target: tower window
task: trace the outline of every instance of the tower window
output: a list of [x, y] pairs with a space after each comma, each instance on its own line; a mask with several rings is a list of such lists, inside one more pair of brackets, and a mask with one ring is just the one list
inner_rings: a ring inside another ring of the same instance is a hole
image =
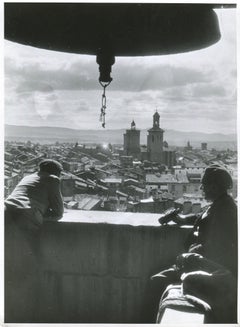
[[154, 136], [152, 134], [152, 142], [154, 142]]

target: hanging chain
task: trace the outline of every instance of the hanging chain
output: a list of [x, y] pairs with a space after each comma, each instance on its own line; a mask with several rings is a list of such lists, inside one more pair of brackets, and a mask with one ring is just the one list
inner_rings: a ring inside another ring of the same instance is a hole
[[100, 80], [99, 82], [103, 88], [102, 101], [102, 103], [100, 115], [100, 122], [102, 122], [102, 127], [105, 128], [105, 124], [106, 108], [106, 103], [107, 101], [105, 93], [106, 88], [110, 83], [109, 81], [107, 84], [103, 84]]

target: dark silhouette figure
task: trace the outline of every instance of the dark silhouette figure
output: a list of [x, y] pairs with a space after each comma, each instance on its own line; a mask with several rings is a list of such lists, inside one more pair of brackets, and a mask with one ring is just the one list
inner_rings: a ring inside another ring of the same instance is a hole
[[10, 322], [14, 323], [21, 322], [34, 322], [37, 317], [37, 312], [33, 309], [38, 306], [40, 287], [39, 274], [41, 269], [39, 261], [39, 239], [41, 230], [41, 226], [46, 219], [55, 220], [59, 220], [63, 214], [63, 202], [60, 187], [60, 175], [62, 168], [61, 164], [56, 161], [50, 159], [46, 159], [39, 164], [39, 171], [23, 178], [5, 201], [5, 322]]
[[186, 252], [176, 258], [175, 264], [171, 267], [151, 277], [151, 278], [157, 289], [172, 283], [182, 283], [184, 293], [196, 296], [200, 299], [205, 301], [210, 305], [211, 310], [205, 317], [205, 323], [237, 323], [237, 264], [238, 260], [237, 251], [237, 207], [234, 201], [227, 191], [228, 189], [232, 188], [232, 179], [227, 170], [218, 165], [210, 165], [205, 171], [201, 183], [201, 187], [207, 200], [211, 201], [211, 205], [203, 214], [198, 217], [189, 216], [186, 220], [176, 214], [175, 217], [171, 217], [176, 223], [185, 224], [188, 220], [191, 224], [195, 220], [193, 229], [186, 242]]

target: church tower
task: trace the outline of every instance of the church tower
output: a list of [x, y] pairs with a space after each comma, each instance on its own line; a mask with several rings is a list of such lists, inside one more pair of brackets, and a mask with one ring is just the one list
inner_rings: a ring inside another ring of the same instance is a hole
[[148, 130], [147, 143], [147, 148], [149, 160], [153, 162], [163, 163], [164, 162], [163, 151], [163, 135], [164, 131], [160, 127], [160, 116], [158, 112], [156, 111], [153, 116], [153, 126], [152, 128]]
[[140, 159], [141, 154], [140, 143], [140, 130], [136, 130], [136, 125], [134, 121], [134, 119], [131, 124], [131, 128], [126, 130], [126, 132], [124, 135], [124, 151], [125, 155], [129, 156], [133, 156], [135, 158]]

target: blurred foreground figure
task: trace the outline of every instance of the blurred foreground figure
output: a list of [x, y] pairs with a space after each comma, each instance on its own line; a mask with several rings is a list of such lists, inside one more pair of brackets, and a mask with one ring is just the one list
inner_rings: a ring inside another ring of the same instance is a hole
[[[186, 253], [181, 254], [176, 258], [176, 262], [172, 267], [157, 274], [151, 277], [154, 283], [163, 284], [181, 283], [183, 293], [197, 298], [204, 301], [209, 305], [211, 309], [205, 316], [205, 323], [237, 323], [237, 262], [238, 258], [237, 253], [237, 207], [233, 199], [228, 193], [228, 189], [232, 188], [232, 179], [229, 173], [222, 167], [218, 165], [210, 165], [205, 171], [201, 183], [201, 187], [207, 200], [211, 201], [209, 208], [199, 217], [195, 217], [195, 221], [193, 229], [186, 243]], [[183, 220], [179, 215], [172, 219], [177, 223], [185, 223], [189, 219]], [[188, 217], [191, 222], [193, 217]]]
[[[38, 259], [39, 257], [38, 249], [41, 226], [45, 220], [59, 220], [63, 214], [63, 201], [60, 189], [60, 176], [62, 169], [61, 164], [56, 161], [50, 159], [46, 159], [40, 163], [38, 172], [24, 177], [5, 201], [5, 322], [32, 322], [37, 321], [37, 313], [35, 309], [39, 304], [38, 303], [40, 288], [39, 277], [40, 267]], [[17, 302], [19, 307], [14, 306]]]

